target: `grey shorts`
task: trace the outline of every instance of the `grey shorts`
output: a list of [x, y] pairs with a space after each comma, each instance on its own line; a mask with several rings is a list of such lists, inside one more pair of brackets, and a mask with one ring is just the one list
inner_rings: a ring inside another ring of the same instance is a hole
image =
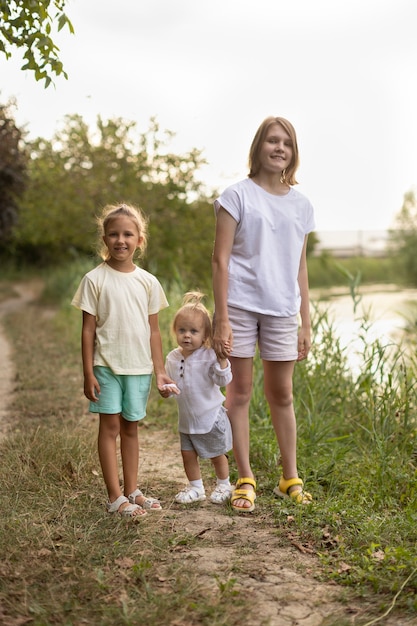
[[298, 315], [287, 317], [277, 317], [248, 311], [228, 306], [229, 319], [233, 334], [233, 349], [231, 353], [232, 357], [248, 358], [254, 356], [258, 343], [261, 359], [269, 361], [295, 361], [298, 357]]
[[188, 451], [194, 450], [198, 456], [203, 459], [208, 459], [223, 455], [232, 450], [232, 432], [230, 423], [226, 409], [222, 406], [219, 412], [216, 420], [210, 432], [199, 434], [189, 434], [180, 432], [180, 440], [181, 450]]

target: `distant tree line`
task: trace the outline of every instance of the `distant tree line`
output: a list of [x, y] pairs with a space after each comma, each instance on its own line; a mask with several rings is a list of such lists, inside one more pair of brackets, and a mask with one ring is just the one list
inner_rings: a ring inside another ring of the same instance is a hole
[[[200, 150], [195, 148], [181, 156], [169, 150], [174, 133], [161, 130], [155, 119], [150, 119], [147, 132], [139, 132], [136, 123], [119, 118], [104, 120], [99, 116], [94, 127], [90, 129], [80, 115], [67, 115], [51, 140], [40, 138], [27, 142], [25, 135], [16, 125], [13, 114], [13, 103], [0, 106], [0, 260], [41, 267], [67, 263], [77, 258], [94, 257], [97, 237], [95, 217], [107, 203], [124, 202], [140, 206], [148, 217], [150, 235], [147, 255], [141, 264], [168, 282], [179, 278], [192, 288], [207, 288], [210, 280], [210, 262], [214, 236], [214, 215], [212, 202], [215, 191], [208, 191], [195, 176], [205, 162]], [[414, 190], [405, 194], [403, 207], [396, 217], [396, 227], [391, 233], [393, 259], [403, 280], [417, 285], [417, 200]], [[317, 242], [316, 232], [309, 236], [308, 254], [312, 253]]]
[[1, 254], [14, 257], [16, 262], [42, 266], [67, 262], [79, 256], [93, 256], [96, 242], [96, 216], [107, 203], [124, 202], [140, 206], [149, 219], [149, 239], [148, 252], [142, 265], [169, 279], [179, 275], [195, 286], [202, 286], [210, 273], [210, 260], [214, 236], [214, 215], [211, 198], [195, 174], [205, 162], [199, 150], [193, 149], [182, 156], [168, 150], [173, 134], [168, 131], [162, 132], [154, 119], [150, 120], [148, 131], [139, 134], [136, 123], [120, 119], [105, 121], [98, 117], [96, 127], [91, 130], [79, 115], [65, 117], [61, 128], [51, 140], [24, 141], [12, 118], [9, 106], [1, 109], [5, 139], [0, 141], [0, 184], [4, 181], [0, 202], [1, 241], [8, 243], [7, 250], [3, 244]]
[[28, 153], [25, 146], [22, 133], [16, 125], [12, 112], [12, 104], [0, 105], [0, 243], [5, 243], [18, 220], [19, 208], [19, 200], [25, 191], [27, 179]]

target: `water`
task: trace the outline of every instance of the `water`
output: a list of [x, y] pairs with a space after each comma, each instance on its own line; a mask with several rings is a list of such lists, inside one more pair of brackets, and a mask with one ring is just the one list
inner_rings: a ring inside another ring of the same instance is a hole
[[329, 292], [317, 290], [311, 290], [310, 300], [321, 309], [327, 310], [329, 319], [336, 334], [339, 338], [341, 347], [345, 349], [350, 367], [355, 374], [360, 372], [364, 362], [363, 354], [364, 350], [364, 341], [358, 337], [364, 334], [363, 327], [364, 317], [369, 322], [366, 338], [369, 343], [379, 340], [382, 346], [398, 346], [403, 338], [405, 327], [417, 319], [417, 289], [406, 289], [400, 290], [394, 286], [387, 285], [383, 286], [363, 286], [359, 292], [361, 299], [355, 311], [352, 297], [345, 292], [339, 294], [333, 290]]

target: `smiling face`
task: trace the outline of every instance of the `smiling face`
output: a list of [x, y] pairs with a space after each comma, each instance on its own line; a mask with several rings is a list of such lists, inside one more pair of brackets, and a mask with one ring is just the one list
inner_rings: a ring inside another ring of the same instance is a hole
[[205, 321], [202, 314], [198, 311], [182, 311], [177, 317], [174, 330], [175, 332], [178, 345], [181, 349], [185, 358], [204, 345], [206, 338], [206, 330]]
[[[299, 165], [299, 157], [296, 133], [294, 128], [290, 122], [282, 117], [276, 117], [270, 116], [263, 121], [256, 132], [250, 148], [248, 161], [249, 169], [249, 178], [254, 178], [260, 173], [261, 168], [264, 174], [279, 174], [280, 179], [283, 170], [285, 169], [285, 180], [288, 185], [296, 185], [297, 181], [295, 175]], [[280, 158], [281, 162], [278, 167], [279, 158], [275, 158], [275, 165], [273, 160], [268, 157], [271, 148], [279, 145], [281, 141], [285, 152]]]
[[110, 220], [107, 224], [103, 240], [108, 249], [109, 255], [108, 264], [115, 269], [122, 271], [130, 271], [134, 265], [133, 262], [133, 257], [142, 240], [135, 222], [127, 216], [121, 215]]
[[266, 135], [265, 139], [260, 148], [259, 158], [260, 164], [260, 168], [265, 171], [271, 173], [280, 173], [284, 170], [291, 164], [293, 157], [293, 147], [291, 137], [280, 124], [277, 123], [270, 126]]

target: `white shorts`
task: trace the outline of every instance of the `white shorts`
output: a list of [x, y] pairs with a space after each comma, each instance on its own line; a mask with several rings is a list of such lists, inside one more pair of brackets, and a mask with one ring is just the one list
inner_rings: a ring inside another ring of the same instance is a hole
[[233, 349], [231, 353], [231, 357], [248, 358], [254, 356], [258, 345], [261, 359], [269, 361], [295, 361], [298, 357], [298, 319], [297, 315], [289, 317], [277, 317], [244, 310], [228, 306], [230, 324], [233, 332]]

